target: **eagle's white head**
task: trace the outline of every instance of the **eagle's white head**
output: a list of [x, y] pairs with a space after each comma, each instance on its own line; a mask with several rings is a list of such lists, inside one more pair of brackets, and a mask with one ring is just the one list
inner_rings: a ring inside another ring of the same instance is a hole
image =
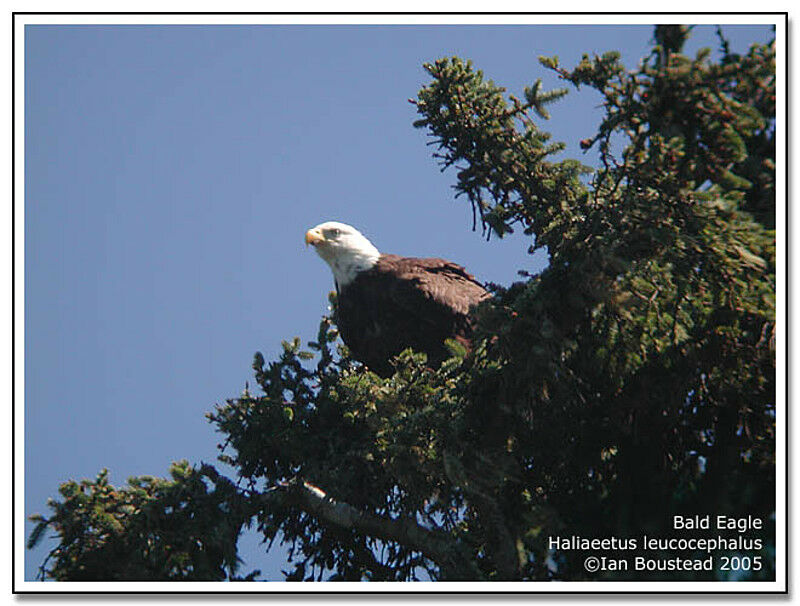
[[305, 235], [305, 244], [314, 246], [316, 251], [331, 268], [339, 290], [348, 284], [361, 272], [371, 268], [377, 263], [380, 253], [373, 244], [354, 227], [340, 222], [330, 221], [321, 224], [308, 230]]

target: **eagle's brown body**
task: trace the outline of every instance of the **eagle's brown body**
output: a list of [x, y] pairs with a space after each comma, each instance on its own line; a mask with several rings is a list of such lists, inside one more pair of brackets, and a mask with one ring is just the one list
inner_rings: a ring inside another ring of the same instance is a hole
[[407, 348], [426, 353], [430, 367], [437, 367], [450, 355], [444, 343], [446, 339], [454, 339], [469, 348], [472, 331], [470, 309], [490, 295], [462, 266], [437, 258], [410, 258], [382, 253], [373, 267], [359, 273], [355, 279], [339, 289], [336, 321], [343, 339], [355, 358], [380, 375], [387, 376], [392, 373], [391, 358]]

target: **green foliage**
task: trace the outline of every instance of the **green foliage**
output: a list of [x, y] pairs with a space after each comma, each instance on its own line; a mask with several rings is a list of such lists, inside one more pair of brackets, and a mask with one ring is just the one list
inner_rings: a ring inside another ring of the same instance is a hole
[[[443, 169], [456, 168], [456, 195], [466, 197], [485, 235], [503, 236], [518, 227], [529, 237], [529, 252], [544, 247], [550, 257], [547, 269], [507, 287], [494, 287], [496, 297], [476, 310], [478, 338], [471, 352], [452, 344], [453, 357], [434, 372], [422, 356], [407, 350], [394, 361], [396, 374], [384, 380], [349, 359], [330, 318], [323, 318], [316, 341], [302, 351], [299, 339], [284, 343], [281, 358], [268, 363], [257, 353], [253, 366], [261, 395], [245, 394], [218, 407], [208, 416], [226, 438], [220, 459], [235, 469], [245, 489], [236, 490], [215, 476], [216, 491], [190, 490], [176, 511], [212, 503], [211, 513], [235, 503], [237, 513], [226, 527], [212, 514], [197, 536], [222, 536], [231, 541], [251, 515], [266, 540], [288, 542], [292, 566], [287, 579], [389, 580], [436, 579], [587, 579], [582, 553], [551, 550], [548, 536], [617, 537], [670, 536], [673, 514], [751, 514], [765, 521], [764, 569], [752, 578], [773, 578], [775, 483], [775, 335], [774, 44], [753, 46], [745, 56], [731, 54], [720, 32], [721, 58], [716, 64], [707, 50], [690, 59], [680, 53], [691, 28], [659, 25], [652, 54], [634, 72], [625, 69], [617, 52], [585, 58], [571, 71], [544, 57], [540, 62], [576, 88], [588, 86], [601, 92], [606, 113], [595, 135], [581, 141], [581, 148], [599, 153], [599, 169], [592, 171], [573, 159], [552, 160], [562, 149], [536, 123], [567, 90], [544, 92], [539, 81], [523, 91], [524, 101], [508, 94], [458, 57], [425, 65], [432, 81], [418, 93], [416, 126], [430, 133]], [[103, 506], [104, 518], [82, 504], [77, 484], [62, 486], [63, 503], [54, 503], [59, 523], [42, 519], [33, 540], [46, 524], [59, 529], [61, 544], [49, 574], [55, 578], [85, 578], [92, 556], [122, 541], [134, 554], [154, 553], [144, 539], [150, 518]], [[236, 563], [232, 543], [223, 541], [213, 566], [199, 565], [183, 534], [157, 535], [157, 553], [179, 545], [180, 565], [139, 558], [129, 566], [171, 579], [205, 572], [218, 579]], [[165, 489], [152, 489], [136, 500], [163, 506]], [[711, 572], [662, 573], [664, 579], [709, 579]], [[125, 505], [139, 492], [113, 491]], [[631, 571], [608, 578], [656, 578]], [[128, 564], [119, 551], [105, 559]]]
[[[258, 383], [266, 396], [231, 400], [209, 417], [228, 438], [232, 455], [224, 455], [225, 462], [239, 469], [255, 489], [261, 479], [273, 484], [285, 483], [296, 477], [325, 488], [329, 497], [388, 518], [410, 515], [413, 510], [431, 522], [441, 517], [448, 532], [456, 523], [450, 500], [429, 500], [431, 485], [440, 490], [451, 490], [442, 468], [440, 453], [448, 436], [439, 436], [434, 428], [445, 426], [454, 415], [452, 390], [456, 388], [459, 375], [456, 359], [435, 373], [424, 367], [424, 357], [407, 351], [398, 358], [397, 373], [385, 382], [362, 367], [353, 369], [346, 357], [335, 361], [333, 328], [329, 319], [323, 317], [317, 342], [309, 345], [320, 353], [321, 361], [313, 372], [299, 362], [299, 341], [287, 349], [281, 359], [265, 367], [263, 357], [257, 354], [254, 366]], [[271, 541], [280, 530], [282, 538], [302, 553], [290, 578], [319, 578], [323, 572], [333, 572], [335, 579], [400, 580], [418, 575], [417, 567], [433, 569], [429, 561], [402, 545], [386, 544], [341, 528], [326, 526], [303, 511], [282, 507], [258, 513], [259, 530]]]
[[[590, 171], [577, 162], [567, 161], [554, 165], [544, 159], [565, 148], [562, 143], [548, 143], [550, 135], [539, 130], [530, 115], [530, 110], [541, 116], [546, 116], [544, 106], [566, 95], [566, 89], [549, 92], [541, 92], [541, 81], [525, 90], [526, 104], [512, 95], [508, 105], [503, 96], [504, 89], [483, 80], [482, 72], [473, 70], [471, 64], [454, 57], [425, 65], [425, 69], [434, 77], [434, 83], [420, 91], [417, 108], [422, 117], [414, 123], [416, 127], [427, 128], [434, 135], [438, 150], [434, 155], [445, 169], [455, 165], [459, 168], [456, 187], [457, 196], [466, 195], [470, 201], [474, 212], [479, 213], [483, 227], [500, 236], [513, 232], [513, 223], [529, 224], [535, 222], [550, 226], [541, 232], [537, 241], [539, 246], [554, 246], [571, 218], [563, 213], [577, 197], [585, 194], [580, 185], [579, 176]], [[547, 200], [563, 200], [563, 210], [561, 203], [551, 204]]]
[[[40, 579], [86, 581], [234, 580], [237, 567], [236, 542], [242, 525], [248, 518], [234, 486], [208, 465], [196, 470], [183, 461], [171, 465], [169, 479], [146, 476], [130, 478], [125, 488], [116, 488], [109, 483], [107, 469], [100, 472], [95, 481], [67, 482], [60, 486], [61, 501], [50, 499], [51, 517], [36, 515], [31, 517], [37, 524], [29, 539], [28, 548], [35, 546], [49, 529], [56, 532], [60, 542], [40, 569]], [[257, 571], [245, 577], [251, 580]]]
[[[688, 34], [686, 26], [661, 26], [656, 29], [656, 41], [660, 43], [637, 71], [627, 72], [616, 53], [607, 53], [601, 57], [585, 57], [572, 72], [559, 67], [556, 59], [541, 59], [542, 64], [556, 71], [566, 80], [577, 86], [587, 85], [602, 92], [606, 114], [596, 135], [583, 143], [584, 147], [599, 145], [604, 165], [605, 187], [598, 187], [598, 194], [609, 195], [605, 190], [623, 183], [635, 187], [641, 182], [668, 192], [689, 191], [699, 200], [726, 198], [738, 201], [740, 209], [748, 212], [765, 227], [774, 229], [775, 105], [775, 42], [768, 45], [753, 45], [745, 57], [726, 52], [719, 63], [709, 61], [710, 49], [701, 49], [693, 59], [678, 53]], [[620, 159], [616, 161], [610, 152], [614, 135], [622, 137], [624, 149]], [[723, 51], [728, 43], [719, 31]]]

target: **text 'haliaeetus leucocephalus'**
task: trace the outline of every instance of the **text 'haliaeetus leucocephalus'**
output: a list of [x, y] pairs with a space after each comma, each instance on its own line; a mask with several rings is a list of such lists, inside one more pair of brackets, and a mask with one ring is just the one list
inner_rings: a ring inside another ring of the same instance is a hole
[[443, 342], [452, 338], [469, 349], [472, 329], [469, 312], [472, 307], [491, 295], [461, 266], [439, 258], [412, 258], [380, 253], [371, 242], [353, 227], [339, 222], [325, 222], [307, 231], [305, 239], [332, 268], [338, 295], [336, 322], [343, 340], [354, 358], [381, 376], [392, 375], [391, 358], [407, 348], [426, 353], [430, 367], [437, 367], [451, 355]]

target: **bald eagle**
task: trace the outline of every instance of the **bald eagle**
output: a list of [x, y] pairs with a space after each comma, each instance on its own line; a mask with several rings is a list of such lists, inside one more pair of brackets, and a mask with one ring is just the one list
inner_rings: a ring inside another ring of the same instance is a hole
[[337, 312], [335, 320], [343, 340], [350, 350], [353, 357], [381, 376], [392, 375], [391, 358], [407, 348], [426, 353], [429, 366], [437, 367], [450, 356], [444, 340], [453, 339], [469, 349], [472, 331], [470, 308], [490, 296], [480, 283], [461, 266], [439, 258], [412, 258], [380, 253], [374, 245], [354, 227], [331, 220], [306, 231], [305, 240], [332, 269], [337, 292]]

